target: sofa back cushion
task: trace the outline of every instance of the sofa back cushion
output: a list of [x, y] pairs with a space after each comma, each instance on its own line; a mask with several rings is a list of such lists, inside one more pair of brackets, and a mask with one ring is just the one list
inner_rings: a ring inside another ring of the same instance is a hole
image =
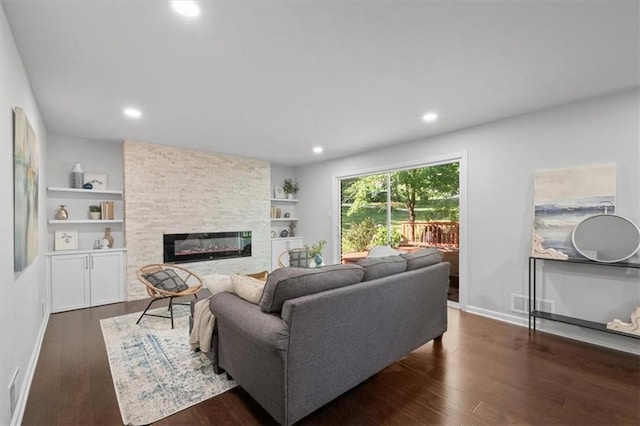
[[361, 282], [364, 274], [363, 268], [354, 264], [345, 264], [343, 265], [335, 265], [316, 268], [280, 268], [273, 271], [268, 277], [259, 305], [262, 311], [272, 313], [281, 311], [283, 304], [286, 300], [316, 293]]
[[436, 248], [427, 248], [416, 252], [404, 253], [399, 256], [404, 258], [407, 262], [406, 271], [409, 271], [429, 266], [441, 262], [443, 258], [443, 253]]
[[398, 255], [393, 255], [389, 256], [366, 258], [361, 260], [356, 264], [362, 267], [364, 272], [363, 281], [367, 281], [403, 272], [405, 272], [407, 265], [407, 261], [402, 257]]

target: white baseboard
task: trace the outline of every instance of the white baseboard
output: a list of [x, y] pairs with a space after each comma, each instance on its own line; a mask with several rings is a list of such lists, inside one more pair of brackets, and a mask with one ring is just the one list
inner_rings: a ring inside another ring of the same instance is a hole
[[[640, 345], [633, 344], [638, 341], [624, 336], [621, 338], [630, 340], [629, 346], [617, 344], [614, 342], [604, 342], [585, 334], [576, 335], [576, 334], [548, 326], [544, 326], [542, 320], [537, 320], [536, 325], [536, 329], [543, 332], [595, 345], [625, 352], [640, 355]], [[528, 327], [528, 316], [521, 316], [502, 313], [474, 306], [467, 306], [464, 310], [471, 313], [490, 318], [520, 326], [524, 327]], [[572, 328], [577, 328], [588, 333], [602, 333], [598, 331], [593, 331], [576, 326], [558, 323], [554, 323], [562, 326]]]
[[35, 372], [48, 322], [50, 315], [50, 309], [45, 314], [42, 321], [33, 351], [26, 369], [23, 382], [13, 416], [10, 423], [11, 426], [17, 426], [22, 424], [27, 401], [30, 389]]

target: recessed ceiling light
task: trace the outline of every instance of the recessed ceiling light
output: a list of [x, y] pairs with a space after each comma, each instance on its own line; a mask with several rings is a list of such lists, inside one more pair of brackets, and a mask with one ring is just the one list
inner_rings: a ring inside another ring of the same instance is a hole
[[141, 111], [135, 108], [128, 107], [123, 110], [123, 112], [127, 117], [132, 118], [140, 118], [142, 114], [141, 115]]
[[313, 146], [313, 152], [317, 154], [319, 154], [323, 152], [323, 147], [319, 146], [315, 146], [314, 148]]
[[172, 2], [172, 6], [177, 13], [186, 17], [195, 17], [199, 15], [200, 9], [197, 4], [193, 1], [189, 0], [176, 0]]
[[433, 112], [428, 112], [430, 113], [425, 113], [422, 118], [423, 121], [428, 122], [434, 122], [436, 119], [437, 121], [438, 116], [437, 114]]

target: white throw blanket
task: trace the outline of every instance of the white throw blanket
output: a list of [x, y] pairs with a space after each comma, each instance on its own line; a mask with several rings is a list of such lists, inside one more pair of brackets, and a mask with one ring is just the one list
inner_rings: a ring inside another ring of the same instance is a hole
[[212, 337], [215, 320], [214, 315], [210, 312], [209, 305], [210, 296], [195, 303], [194, 307], [193, 322], [193, 326], [190, 334], [190, 338], [189, 342], [192, 350], [200, 349], [203, 352], [209, 352], [211, 348]]

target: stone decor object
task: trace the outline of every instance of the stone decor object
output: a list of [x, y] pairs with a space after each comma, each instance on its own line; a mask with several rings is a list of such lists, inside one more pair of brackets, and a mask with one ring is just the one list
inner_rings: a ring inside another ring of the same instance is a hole
[[629, 323], [623, 321], [618, 319], [614, 319], [607, 324], [607, 329], [613, 330], [636, 335], [640, 336], [640, 306], [637, 306], [631, 314]]
[[566, 254], [553, 248], [545, 248], [543, 245], [544, 239], [540, 236], [534, 233], [532, 236], [532, 257], [564, 260], [568, 259], [569, 256]]
[[103, 240], [107, 240], [108, 242], [108, 248], [113, 248], [113, 238], [111, 235], [111, 228], [109, 227], [105, 227], [105, 233], [103, 237]]

